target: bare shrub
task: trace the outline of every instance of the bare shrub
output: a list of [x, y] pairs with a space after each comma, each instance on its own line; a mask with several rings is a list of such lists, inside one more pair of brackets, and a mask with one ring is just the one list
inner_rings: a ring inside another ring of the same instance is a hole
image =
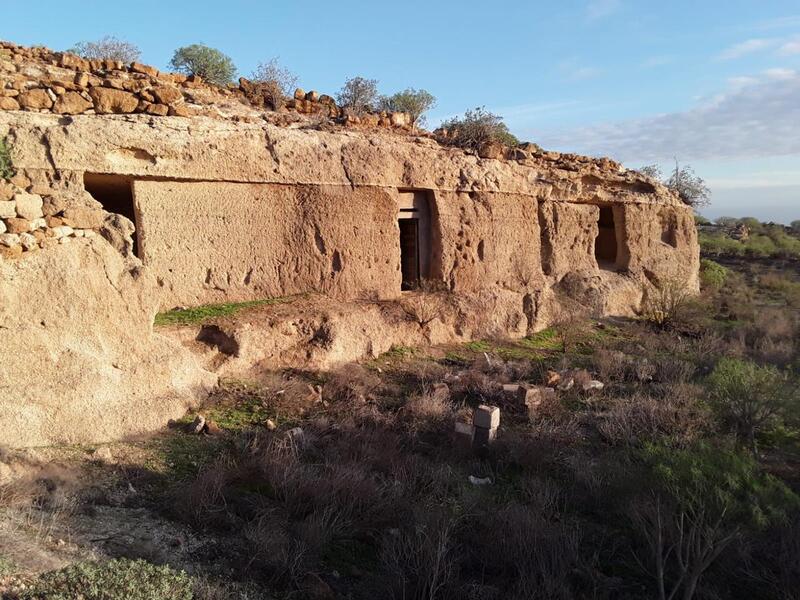
[[362, 404], [374, 398], [381, 385], [381, 378], [375, 373], [356, 363], [351, 363], [341, 367], [330, 373], [323, 386], [323, 397], [326, 401], [339, 402], [351, 404]]
[[450, 401], [448, 392], [443, 389], [437, 389], [429, 388], [419, 393], [414, 395], [409, 398], [404, 407], [404, 413], [411, 422], [430, 421], [441, 421], [452, 415], [453, 407]]
[[530, 598], [571, 599], [576, 596], [569, 583], [580, 558], [580, 534], [578, 528], [559, 520], [549, 520], [528, 507], [511, 502], [494, 513], [483, 518], [485, 525], [475, 538], [480, 547], [478, 560], [482, 567], [496, 578], [510, 584], [508, 597], [517, 599]]
[[684, 317], [689, 306], [690, 294], [685, 282], [675, 278], [662, 281], [655, 285], [649, 286], [645, 289], [645, 295], [642, 307], [642, 315], [646, 321], [660, 328], [668, 328]]
[[441, 319], [447, 306], [447, 298], [445, 294], [437, 293], [420, 293], [404, 299], [401, 302], [401, 307], [405, 313], [415, 321], [423, 328], [438, 318]]
[[387, 576], [387, 583], [391, 582], [388, 592], [390, 597], [405, 600], [433, 600], [442, 597], [443, 593], [455, 578], [457, 573], [458, 551], [455, 539], [457, 520], [444, 514], [424, 513], [411, 528], [389, 531], [384, 537], [381, 544], [380, 561], [383, 570]]
[[279, 64], [278, 57], [274, 57], [266, 62], [260, 62], [251, 75], [251, 79], [256, 82], [273, 84], [276, 90], [284, 97], [292, 97], [297, 84], [298, 78], [293, 72]]
[[337, 103], [346, 111], [356, 115], [360, 115], [372, 111], [375, 106], [378, 99], [377, 80], [356, 76], [346, 80], [343, 86], [337, 95]]
[[129, 63], [138, 61], [141, 55], [141, 50], [134, 44], [117, 38], [113, 36], [106, 36], [98, 40], [80, 42], [68, 51], [89, 60], [105, 60], [105, 59]]
[[647, 394], [637, 393], [631, 397], [615, 400], [610, 409], [598, 417], [597, 428], [605, 441], [613, 445], [638, 446], [648, 441], [654, 441], [661, 437], [667, 437], [685, 444], [698, 438], [708, 429], [708, 414], [699, 408], [694, 398], [672, 396], [658, 400]]

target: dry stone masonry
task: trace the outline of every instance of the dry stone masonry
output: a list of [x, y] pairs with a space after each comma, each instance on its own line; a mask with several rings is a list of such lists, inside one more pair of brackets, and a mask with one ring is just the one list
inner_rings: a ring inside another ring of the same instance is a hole
[[[412, 131], [406, 114], [345, 115], [330, 97], [300, 90], [276, 111], [264, 85], [244, 80], [226, 89], [136, 63], [128, 65], [0, 42], [0, 136], [10, 149], [14, 174], [0, 185], [0, 445], [104, 441], [151, 431], [199, 403], [218, 376], [257, 377], [266, 369], [285, 367], [323, 369], [386, 352], [393, 344], [422, 345], [531, 334], [572, 313], [635, 315], [651, 289], [674, 280], [691, 290], [698, 290], [699, 251], [692, 211], [660, 183], [609, 160], [546, 151], [531, 143], [512, 148], [489, 144], [472, 152], [441, 145], [429, 133]], [[278, 298], [283, 301], [196, 329], [152, 327], [156, 313], [173, 307]], [[513, 392], [516, 404], [534, 419], [539, 406], [560, 385], [598, 386], [589, 379], [555, 373], [547, 388], [519, 388]]]

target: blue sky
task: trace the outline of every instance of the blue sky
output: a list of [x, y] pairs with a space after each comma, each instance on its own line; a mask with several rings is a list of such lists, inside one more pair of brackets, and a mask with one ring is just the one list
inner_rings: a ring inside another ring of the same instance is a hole
[[164, 68], [177, 46], [200, 42], [220, 48], [234, 59], [241, 73], [247, 76], [259, 62], [275, 57], [299, 76], [301, 87], [332, 93], [339, 89], [346, 76], [361, 75], [377, 79], [386, 94], [409, 86], [427, 88], [440, 100], [428, 119], [432, 123], [481, 105], [504, 116], [514, 134], [548, 148], [616, 157], [631, 167], [656, 162], [668, 168], [673, 156], [691, 165], [712, 186], [713, 203], [705, 215], [748, 215], [785, 222], [800, 218], [800, 1], [674, 0], [668, 3], [639, 0], [578, 0], [559, 2], [451, 1], [380, 4], [372, 2], [282, 2], [231, 0], [225, 2], [143, 1], [132, 3], [3, 0], [0, 39], [61, 49], [111, 33], [141, 46], [144, 61]]

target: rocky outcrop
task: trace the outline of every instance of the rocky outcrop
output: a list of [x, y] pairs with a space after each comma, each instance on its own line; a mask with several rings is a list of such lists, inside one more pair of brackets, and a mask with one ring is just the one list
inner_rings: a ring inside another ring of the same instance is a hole
[[0, 260], [0, 420], [0, 444], [12, 447], [113, 440], [132, 437], [163, 427], [169, 418], [177, 418], [201, 400], [216, 381], [216, 376], [200, 368], [190, 353], [175, 342], [153, 332], [153, 320], [157, 307], [154, 278], [135, 261], [126, 260], [101, 238], [79, 239], [31, 254], [24, 260]]

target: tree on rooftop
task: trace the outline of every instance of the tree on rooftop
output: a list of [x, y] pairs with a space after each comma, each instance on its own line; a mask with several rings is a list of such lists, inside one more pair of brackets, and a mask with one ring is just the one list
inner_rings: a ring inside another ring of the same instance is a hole
[[453, 118], [442, 123], [440, 130], [443, 134], [440, 138], [442, 142], [464, 148], [476, 150], [487, 143], [498, 142], [508, 146], [517, 146], [520, 142], [509, 130], [503, 121], [502, 117], [489, 111], [484, 107], [478, 107], [473, 110], [467, 110], [463, 117]]
[[347, 79], [337, 95], [337, 103], [346, 110], [355, 114], [362, 114], [369, 111], [374, 108], [378, 99], [377, 80], [357, 76]]
[[436, 103], [436, 98], [426, 90], [420, 89], [409, 88], [389, 96], [382, 96], [379, 101], [379, 108], [391, 112], [403, 112], [408, 113], [414, 126], [420, 125], [424, 125], [425, 121], [424, 113], [434, 107]]
[[664, 185], [676, 193], [684, 203], [696, 209], [710, 204], [711, 192], [701, 177], [697, 176], [690, 165], [680, 166], [676, 158], [675, 167], [668, 178], [664, 180], [659, 166], [654, 164], [641, 167], [638, 172], [655, 179], [662, 180]]
[[95, 41], [83, 41], [78, 43], [67, 51], [89, 60], [103, 60], [107, 59], [129, 63], [138, 61], [141, 55], [141, 50], [133, 43], [119, 39], [113, 36], [107, 36]]
[[170, 64], [175, 70], [188, 75], [196, 75], [207, 81], [223, 86], [231, 82], [236, 72], [236, 68], [231, 58], [217, 49], [200, 44], [194, 44], [176, 49]]
[[251, 76], [253, 81], [261, 83], [270, 83], [276, 85], [284, 96], [292, 96], [297, 84], [298, 78], [294, 73], [279, 64], [278, 57], [274, 57], [266, 62], [261, 62], [253, 72]]

